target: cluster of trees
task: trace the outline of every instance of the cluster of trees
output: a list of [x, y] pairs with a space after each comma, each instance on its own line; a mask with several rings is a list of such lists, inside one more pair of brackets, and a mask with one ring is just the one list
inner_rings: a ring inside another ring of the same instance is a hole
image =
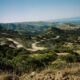
[[[30, 52], [24, 49], [23, 48], [19, 49], [12, 48], [7, 45], [2, 45], [4, 46], [0, 46], [0, 70], [2, 70], [12, 72], [13, 71], [18, 74], [22, 72], [33, 70], [41, 69], [45, 67], [45, 66], [49, 64], [49, 62], [53, 61], [57, 59], [57, 54], [56, 56], [55, 52], [49, 51], [44, 51], [44, 54], [38, 53], [38, 52], [33, 54]], [[37, 57], [36, 55], [37, 53]]]
[[[0, 46], [0, 70], [9, 71], [10, 72], [14, 71], [15, 73], [19, 74], [26, 71], [27, 72], [28, 70], [28, 73], [31, 69], [31, 71], [34, 70], [39, 70], [44, 68], [53, 61], [55, 61], [58, 57], [58, 55], [53, 51], [55, 50], [49, 50], [39, 51], [32, 53], [34, 52], [30, 52], [24, 49], [23, 48], [19, 49], [12, 48], [7, 45], [2, 45], [4, 46]], [[71, 51], [69, 52], [71, 53], [65, 56], [61, 56], [61, 59], [66, 61], [67, 62], [80, 62], [80, 55]]]
[[[27, 54], [28, 56], [29, 52], [21, 48], [22, 49], [17, 49], [9, 47], [10, 46], [6, 44], [4, 45], [0, 45], [0, 69], [2, 70], [13, 71], [15, 67], [14, 66], [13, 60], [16, 56]], [[19, 57], [17, 57], [17, 58], [18, 58]]]

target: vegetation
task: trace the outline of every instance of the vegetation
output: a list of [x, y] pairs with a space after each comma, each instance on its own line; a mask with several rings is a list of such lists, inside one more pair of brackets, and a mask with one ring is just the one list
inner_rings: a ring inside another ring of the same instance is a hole
[[[0, 24], [0, 73], [5, 72], [3, 73], [7, 73], [11, 78], [12, 80], [12, 76], [8, 74], [16, 74], [15, 75], [15, 77], [19, 76], [21, 80], [21, 78], [23, 78], [22, 74], [29, 74], [29, 78], [31, 74], [29, 73], [36, 72], [40, 72], [40, 73], [47, 69], [52, 70], [51, 76], [54, 73], [55, 75], [53, 76], [56, 76], [56, 73], [55, 72], [62, 71], [62, 69], [64, 69], [66, 73], [66, 68], [72, 68], [74, 65], [74, 68], [79, 67], [80, 67], [80, 52], [76, 52], [80, 50], [80, 24], [72, 23], [67, 23], [61, 24], [54, 22], [56, 23], [52, 23], [40, 22], [38, 23], [17, 23], [11, 24], [13, 23], [7, 24]], [[36, 46], [39, 47], [43, 46], [44, 47], [48, 49], [32, 51], [32, 44], [35, 42], [37, 42]], [[80, 75], [80, 72], [79, 74], [77, 70], [76, 73], [73, 74], [69, 72], [65, 75], [78, 75], [76, 74]], [[22, 47], [17, 48], [17, 46], [19, 43]], [[14, 40], [15, 41], [9, 41], [7, 38]], [[34, 77], [30, 77], [33, 78], [30, 80], [35, 80], [35, 75]], [[47, 73], [46, 71], [45, 75]], [[54, 80], [56, 78], [52, 79]], [[66, 79], [65, 79], [63, 80], [68, 80]], [[68, 29], [67, 27], [68, 25]], [[47, 80], [49, 80], [48, 78]]]
[[80, 62], [80, 54], [74, 53], [75, 52], [71, 53], [65, 56], [62, 56], [61, 59], [64, 60], [69, 63]]

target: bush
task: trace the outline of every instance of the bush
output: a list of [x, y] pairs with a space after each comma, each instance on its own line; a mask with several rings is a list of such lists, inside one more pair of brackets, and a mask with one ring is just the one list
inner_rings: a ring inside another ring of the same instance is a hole
[[19, 49], [12, 48], [7, 45], [4, 46], [0, 46], [0, 51], [1, 49], [0, 54], [0, 69], [3, 70], [9, 71], [10, 69], [10, 73], [12, 71], [19, 73], [26, 71], [35, 70], [43, 68], [47, 65], [52, 61], [56, 60], [57, 56], [53, 50], [46, 50], [38, 52], [33, 53], [32, 51], [32, 55], [29, 51], [27, 51], [24, 49], [23, 48]]
[[15, 70], [16, 70], [20, 72], [28, 71], [33, 70], [35, 70], [43, 68], [47, 65], [49, 64], [49, 62], [56, 60], [57, 56], [56, 54], [48, 53], [44, 54], [40, 54], [36, 53], [37, 54], [32, 54], [28, 55], [24, 54], [26, 55], [20, 55], [15, 57], [12, 61], [13, 61], [13, 66], [14, 64]]
[[67, 62], [71, 62], [69, 63], [76, 62], [80, 62], [80, 55], [76, 53], [71, 54], [73, 53], [69, 54], [65, 56], [61, 56], [61, 59], [66, 61]]

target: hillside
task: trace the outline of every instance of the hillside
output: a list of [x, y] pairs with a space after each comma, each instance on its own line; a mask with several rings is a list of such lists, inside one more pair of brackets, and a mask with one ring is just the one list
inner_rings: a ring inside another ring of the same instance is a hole
[[22, 22], [20, 23], [3, 23], [5, 24], [1, 23], [0, 25], [0, 29], [3, 28], [9, 30], [17, 31], [23, 33], [27, 34], [31, 36], [33, 36], [38, 35], [46, 30], [52, 25], [53, 27], [58, 25], [57, 24], [56, 22]]
[[[79, 69], [80, 65], [80, 25], [75, 23], [73, 24], [72, 22], [70, 23], [45, 22], [35, 22], [37, 23], [32, 22], [30, 23], [16, 23], [0, 24], [0, 79], [7, 80], [13, 80], [15, 78], [14, 80], [56, 80], [70, 80], [74, 79], [75, 80], [79, 80], [80, 78], [80, 67]], [[61, 79], [60, 78], [61, 76]]]

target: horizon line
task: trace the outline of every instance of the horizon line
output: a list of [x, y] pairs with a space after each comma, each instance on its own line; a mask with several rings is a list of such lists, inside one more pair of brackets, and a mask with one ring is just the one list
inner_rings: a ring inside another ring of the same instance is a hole
[[77, 17], [70, 17], [66, 18], [68, 17], [64, 18], [59, 18], [53, 19], [41, 20], [33, 20], [25, 21], [27, 20], [23, 21], [17, 21], [5, 22], [0, 22], [0, 24], [4, 24], [11, 23], [24, 23], [28, 22], [26, 23], [33, 22], [55, 22], [57, 20], [64, 19], [68, 19], [73, 18], [71, 19], [79, 18], [80, 20], [80, 16], [75, 16]]

